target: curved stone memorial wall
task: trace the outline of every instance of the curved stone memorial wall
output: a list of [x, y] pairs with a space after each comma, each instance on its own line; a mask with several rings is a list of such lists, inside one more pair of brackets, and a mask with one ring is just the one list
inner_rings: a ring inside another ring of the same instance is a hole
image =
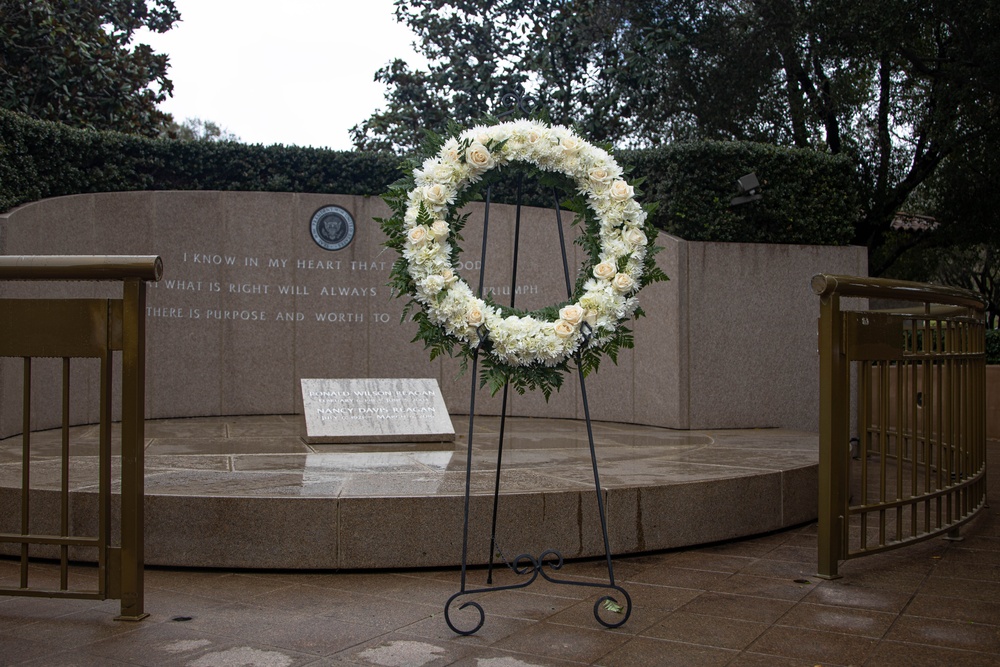
[[[389, 214], [379, 198], [312, 194], [178, 191], [87, 194], [42, 200], [0, 215], [0, 254], [155, 254], [163, 257], [164, 279], [149, 286], [147, 316], [147, 418], [302, 413], [302, 378], [437, 378], [449, 413], [468, 413], [470, 380], [452, 359], [429, 361], [427, 352], [411, 341], [416, 327], [401, 320], [404, 302], [391, 298], [386, 282], [395, 255], [381, 246], [383, 238], [375, 218]], [[635, 324], [636, 348], [588, 379], [587, 389], [593, 418], [683, 429], [781, 427], [816, 430], [818, 410], [817, 300], [809, 285], [815, 273], [866, 274], [864, 248], [693, 243], [661, 235], [658, 262], [672, 280], [643, 289], [640, 300], [648, 316]], [[490, 218], [490, 252], [483, 282], [504, 303], [514, 291], [517, 307], [536, 308], [565, 299], [554, 211], [528, 208], [523, 213], [517, 285], [510, 286], [514, 207], [494, 205]], [[569, 376], [562, 391], [547, 404], [540, 395], [512, 396], [512, 415], [582, 418], [578, 380]], [[20, 432], [20, 364], [4, 359], [0, 368], [0, 437]], [[33, 429], [53, 427], [60, 417], [58, 386], [56, 361], [38, 370]], [[0, 297], [113, 295], [107, 285], [0, 284]], [[74, 374], [73, 423], [97, 422], [96, 377], [83, 362]], [[466, 228], [461, 273], [473, 285], [480, 276], [481, 205], [476, 205]], [[478, 414], [498, 414], [501, 401], [481, 390], [475, 406]], [[572, 271], [581, 263], [575, 244], [569, 248]]]

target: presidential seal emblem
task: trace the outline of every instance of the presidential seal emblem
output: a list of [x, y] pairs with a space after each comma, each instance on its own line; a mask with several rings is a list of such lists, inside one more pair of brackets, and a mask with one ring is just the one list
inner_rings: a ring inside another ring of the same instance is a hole
[[326, 250], [333, 251], [343, 249], [352, 242], [355, 232], [355, 225], [354, 220], [350, 213], [342, 207], [334, 205], [329, 205], [321, 208], [315, 212], [311, 218], [310, 225], [311, 235], [315, 243]]

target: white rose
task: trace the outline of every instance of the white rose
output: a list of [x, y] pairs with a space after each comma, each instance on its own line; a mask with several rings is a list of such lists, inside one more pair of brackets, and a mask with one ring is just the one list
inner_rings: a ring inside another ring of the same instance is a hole
[[610, 195], [613, 200], [620, 201], [624, 201], [634, 196], [634, 188], [623, 180], [616, 180], [611, 184]]
[[589, 179], [595, 184], [603, 185], [608, 183], [612, 180], [612, 175], [606, 167], [602, 166], [595, 166], [590, 169], [588, 173]]
[[466, 160], [469, 165], [478, 170], [483, 171], [491, 169], [494, 165], [494, 159], [487, 148], [479, 143], [472, 143], [466, 151]]
[[582, 321], [586, 322], [593, 329], [596, 325], [597, 317], [598, 313], [594, 310], [589, 309], [586, 310]]
[[417, 225], [410, 229], [407, 234], [408, 241], [413, 245], [419, 245], [423, 243], [427, 240], [429, 235], [428, 228], [422, 225]]
[[634, 247], [641, 247], [647, 245], [647, 237], [641, 229], [635, 228], [628, 228], [622, 235], [624, 240]]
[[446, 286], [449, 286], [453, 284], [458, 281], [458, 276], [454, 274], [453, 269], [447, 268], [442, 271], [441, 275], [443, 279]]
[[629, 292], [635, 288], [635, 282], [629, 274], [625, 273], [617, 273], [614, 277], [612, 284], [617, 291], [624, 294]]
[[604, 280], [610, 280], [616, 275], [616, 268], [613, 263], [605, 261], [596, 265], [593, 270], [593, 275], [597, 278]]
[[572, 324], [562, 319], [558, 319], [554, 324], [554, 332], [559, 338], [566, 339], [573, 335], [575, 331], [575, 326]]
[[559, 316], [561, 320], [565, 321], [574, 326], [579, 324], [584, 315], [584, 309], [578, 305], [572, 304], [559, 310]]
[[582, 141], [574, 135], [568, 135], [561, 139], [560, 144], [564, 152], [571, 155], [578, 153], [582, 146]]
[[447, 188], [440, 184], [437, 183], [423, 187], [423, 192], [424, 198], [429, 202], [435, 205], [442, 205], [448, 201], [450, 194]]
[[440, 241], [447, 238], [450, 230], [448, 224], [442, 220], [435, 220], [429, 228], [429, 232], [434, 239]]
[[481, 308], [477, 304], [473, 304], [466, 310], [466, 322], [473, 327], [479, 327], [485, 322], [485, 315]]

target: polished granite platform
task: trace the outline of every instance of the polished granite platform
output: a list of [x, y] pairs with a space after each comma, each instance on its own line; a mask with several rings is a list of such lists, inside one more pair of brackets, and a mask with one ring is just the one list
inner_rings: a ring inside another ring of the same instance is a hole
[[[302, 415], [273, 415], [147, 421], [145, 459], [146, 524], [145, 554], [148, 565], [300, 569], [349, 569], [441, 566], [457, 564], [461, 559], [468, 416], [453, 416], [458, 441], [443, 444], [337, 445], [305, 444]], [[818, 435], [778, 429], [686, 431], [603, 422], [593, 426], [612, 552], [622, 554], [717, 542], [801, 524], [816, 517]], [[604, 554], [585, 423], [571, 420], [507, 418], [497, 532], [500, 557], [557, 549], [566, 559]], [[476, 417], [471, 483], [469, 563], [483, 563], [489, 556], [489, 531], [496, 471], [499, 418]], [[92, 532], [96, 513], [97, 426], [71, 428], [71, 533]], [[59, 478], [59, 431], [32, 433], [31, 488], [33, 513], [46, 505], [55, 507]], [[11, 531], [19, 512], [21, 437], [0, 440], [0, 531]]]

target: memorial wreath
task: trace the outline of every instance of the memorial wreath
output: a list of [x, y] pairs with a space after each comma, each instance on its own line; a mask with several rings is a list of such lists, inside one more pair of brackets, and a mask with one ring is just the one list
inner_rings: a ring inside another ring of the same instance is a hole
[[[389, 283], [395, 296], [411, 298], [403, 317], [416, 307], [413, 317], [419, 328], [414, 341], [421, 340], [431, 351], [431, 360], [443, 353], [454, 355], [457, 346], [465, 364], [478, 350], [484, 354], [480, 386], [488, 385], [493, 393], [508, 383], [519, 392], [540, 389], [548, 399], [574, 361], [585, 374], [597, 368], [603, 355], [616, 362], [619, 349], [633, 347], [633, 337], [625, 322], [642, 314], [636, 295], [645, 285], [667, 278], [654, 262], [656, 230], [647, 219], [647, 210], [635, 200], [634, 186], [624, 180], [624, 172], [607, 150], [586, 142], [570, 129], [527, 119], [480, 126], [431, 141], [424, 159], [414, 159], [411, 170], [383, 196], [394, 214], [379, 221], [388, 239], [385, 245], [401, 254], [393, 266]], [[494, 302], [490, 295], [478, 296], [458, 274], [461, 232], [469, 214], [460, 213], [467, 203], [477, 199], [502, 166], [523, 162], [551, 179], [567, 181], [572, 196], [562, 204], [577, 214], [573, 224], [583, 220], [584, 228], [576, 240], [588, 254], [577, 280], [573, 296], [567, 301], [527, 313]]]

